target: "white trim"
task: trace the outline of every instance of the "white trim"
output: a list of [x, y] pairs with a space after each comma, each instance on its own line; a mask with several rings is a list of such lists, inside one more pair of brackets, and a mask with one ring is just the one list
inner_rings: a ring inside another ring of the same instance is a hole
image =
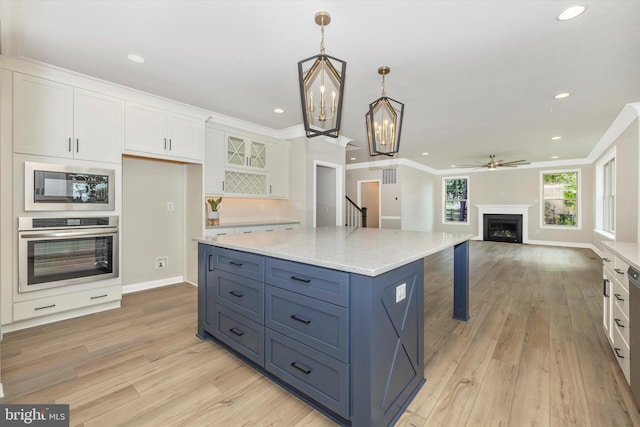
[[636, 102], [625, 105], [619, 114], [590, 153], [588, 157], [591, 164], [623, 133], [636, 118], [640, 116], [640, 102]]
[[[595, 196], [594, 201], [595, 231], [600, 231], [606, 235], [613, 235], [613, 240], [615, 240], [616, 216], [614, 211], [613, 225], [614, 227], [614, 234], [603, 229], [604, 216], [603, 212], [604, 208], [603, 199], [604, 191], [604, 167], [609, 161], [614, 160], [614, 166], [617, 171], [616, 152], [616, 146], [613, 146], [609, 151], [596, 162], [595, 167]], [[617, 183], [617, 177], [614, 177], [614, 187]]]
[[593, 232], [603, 237], [612, 241], [615, 241], [615, 234], [611, 233], [601, 229], [594, 229]]
[[183, 275], [174, 277], [162, 279], [151, 281], [128, 285], [123, 285], [122, 290], [122, 295], [140, 291], [162, 287], [179, 283], [184, 282]]
[[372, 168], [384, 168], [398, 166], [406, 166], [436, 175], [445, 173], [449, 173], [449, 171], [440, 171], [414, 161], [404, 158], [393, 158], [389, 159], [365, 162], [349, 164], [346, 165], [346, 170], [350, 170]]
[[522, 237], [523, 243], [530, 243], [528, 236], [528, 209], [533, 205], [475, 205], [478, 209], [478, 235], [473, 238], [479, 240], [484, 240], [484, 214], [517, 214], [522, 215]]
[[580, 248], [591, 249], [595, 251], [595, 247], [593, 244], [589, 243], [564, 242], [555, 241], [531, 240], [526, 243], [536, 245], [548, 246], [565, 247]]
[[1, 382], [0, 385], [0, 398], [3, 398], [5, 396], [4, 393], [3, 386]]
[[381, 219], [389, 219], [400, 220], [403, 218], [400, 216], [380, 216]]
[[[541, 170], [539, 173], [539, 188], [540, 212], [539, 210], [540, 218], [540, 228], [550, 230], [559, 230], [578, 231], [582, 229], [582, 207], [581, 203], [582, 197], [582, 191], [583, 191], [581, 182], [582, 176], [582, 170], [580, 168], [576, 169]], [[545, 206], [544, 197], [544, 187], [543, 176], [546, 174], [552, 174], [575, 173], [577, 174], [577, 192], [576, 196], [577, 212], [576, 226], [554, 225], [549, 225], [544, 223], [544, 210]]]

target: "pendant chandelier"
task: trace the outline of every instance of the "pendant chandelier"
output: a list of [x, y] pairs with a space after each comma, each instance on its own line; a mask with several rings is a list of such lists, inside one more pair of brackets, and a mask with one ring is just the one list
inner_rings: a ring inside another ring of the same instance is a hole
[[386, 66], [378, 67], [378, 72], [382, 77], [382, 96], [378, 99], [369, 105], [369, 111], [365, 114], [370, 156], [386, 155], [391, 156], [398, 153], [401, 133], [402, 122], [403, 118], [404, 104], [387, 97], [385, 90], [385, 75], [390, 74], [390, 67]]
[[315, 21], [321, 28], [321, 35], [320, 54], [311, 57], [298, 62], [299, 80], [304, 125], [307, 137], [326, 136], [337, 138], [339, 135], [346, 68], [346, 62], [325, 54], [324, 41], [324, 26], [330, 24], [330, 14], [326, 12], [318, 12], [315, 16]]

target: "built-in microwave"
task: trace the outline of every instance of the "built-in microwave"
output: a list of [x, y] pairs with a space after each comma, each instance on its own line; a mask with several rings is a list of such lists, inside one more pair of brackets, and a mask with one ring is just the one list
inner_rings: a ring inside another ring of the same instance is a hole
[[55, 164], [50, 164], [31, 162], [25, 162], [25, 211], [44, 211], [97, 210], [106, 211], [115, 209], [114, 197], [115, 181], [115, 171], [111, 169], [85, 168], [81, 167]]

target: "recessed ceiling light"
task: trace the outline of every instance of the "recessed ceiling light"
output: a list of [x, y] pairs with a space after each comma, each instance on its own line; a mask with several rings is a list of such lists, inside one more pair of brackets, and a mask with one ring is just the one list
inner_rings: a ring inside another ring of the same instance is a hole
[[130, 61], [137, 63], [144, 63], [145, 61], [145, 60], [142, 56], [135, 54], [128, 54], [127, 57]]
[[555, 99], [561, 99], [569, 97], [572, 94], [568, 92], [562, 92], [564, 93], [559, 93], [554, 96]]
[[351, 157], [350, 159], [351, 161], [355, 161], [357, 159], [355, 157]]
[[449, 166], [452, 168], [457, 167], [455, 166], [457, 165], [453, 164]]
[[551, 156], [551, 159], [557, 159], [560, 157], [558, 155], [555, 155]]
[[429, 155], [429, 153], [427, 152], [423, 152], [422, 155], [425, 156]]
[[583, 13], [586, 9], [587, 8], [583, 5], [574, 5], [564, 10], [557, 18], [560, 21], [566, 21], [575, 18]]
[[554, 140], [558, 140], [562, 139], [562, 136], [554, 136], [550, 139]]
[[281, 108], [276, 108], [272, 111], [275, 111], [273, 112], [277, 114], [281, 114], [285, 111]]

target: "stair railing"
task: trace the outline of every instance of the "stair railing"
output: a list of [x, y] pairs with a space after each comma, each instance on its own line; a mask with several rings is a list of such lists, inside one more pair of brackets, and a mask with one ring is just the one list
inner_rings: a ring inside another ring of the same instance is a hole
[[345, 213], [345, 227], [360, 227], [367, 228], [367, 207], [360, 207], [347, 196], [346, 195], [347, 203]]

